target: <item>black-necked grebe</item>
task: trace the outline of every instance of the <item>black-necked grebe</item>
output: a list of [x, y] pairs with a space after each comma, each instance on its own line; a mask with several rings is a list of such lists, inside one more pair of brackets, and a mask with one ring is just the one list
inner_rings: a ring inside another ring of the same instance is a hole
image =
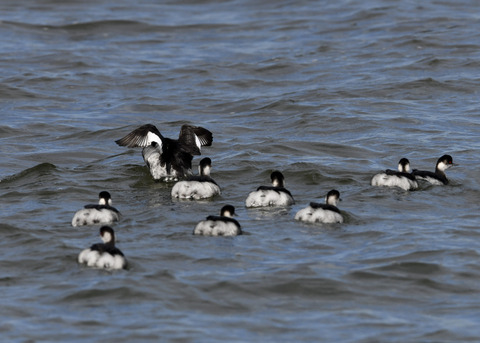
[[435, 172], [428, 171], [424, 171], [413, 169], [413, 175], [418, 179], [426, 181], [434, 185], [447, 185], [449, 182], [444, 171], [453, 165], [454, 165], [452, 157], [449, 155], [444, 155], [438, 159], [436, 165]]
[[77, 226], [92, 225], [101, 225], [112, 224], [120, 219], [120, 212], [116, 208], [112, 207], [112, 202], [111, 198], [110, 193], [106, 191], [99, 192], [99, 204], [93, 204], [85, 205], [83, 209], [77, 211], [74, 216], [72, 220], [72, 226], [77, 227]]
[[371, 186], [377, 186], [398, 187], [406, 190], [414, 190], [418, 188], [418, 183], [415, 178], [414, 174], [411, 174], [410, 163], [408, 159], [402, 158], [398, 164], [398, 171], [388, 169], [381, 173], [374, 175], [371, 180]]
[[326, 204], [311, 202], [309, 206], [297, 212], [295, 216], [295, 220], [297, 220], [309, 223], [343, 223], [343, 217], [337, 207], [337, 205], [340, 200], [340, 193], [336, 190], [332, 190], [327, 193], [326, 200]]
[[206, 157], [201, 160], [199, 164], [199, 175], [189, 176], [186, 180], [177, 182], [173, 187], [171, 192], [172, 198], [189, 199], [193, 199], [197, 200], [210, 198], [221, 193], [220, 187], [218, 185], [210, 176], [210, 172], [212, 164], [210, 158]]
[[181, 178], [191, 175], [191, 163], [194, 155], [201, 155], [201, 146], [211, 146], [213, 140], [211, 132], [204, 128], [187, 125], [182, 126], [177, 140], [164, 137], [154, 125], [150, 124], [146, 124], [134, 130], [123, 138], [115, 141], [118, 145], [131, 148], [136, 147], [143, 147], [142, 155], [147, 166], [153, 178], [157, 180], [170, 181], [176, 181]]
[[280, 206], [291, 206], [294, 202], [293, 196], [291, 194], [284, 186], [284, 178], [283, 174], [279, 171], [273, 171], [271, 175], [272, 186], [262, 186], [258, 187], [256, 191], [249, 193], [245, 202], [246, 207], [257, 207]]
[[198, 223], [195, 228], [193, 232], [194, 235], [217, 236], [234, 236], [242, 234], [241, 226], [236, 220], [231, 217], [235, 215], [235, 208], [231, 205], [226, 205], [221, 208], [220, 216], [208, 216], [205, 220]]
[[90, 267], [109, 269], [124, 269], [128, 265], [123, 253], [119, 249], [115, 247], [115, 235], [113, 229], [107, 226], [100, 227], [100, 233], [103, 243], [94, 244], [89, 248], [82, 251], [78, 257], [78, 262], [86, 265]]

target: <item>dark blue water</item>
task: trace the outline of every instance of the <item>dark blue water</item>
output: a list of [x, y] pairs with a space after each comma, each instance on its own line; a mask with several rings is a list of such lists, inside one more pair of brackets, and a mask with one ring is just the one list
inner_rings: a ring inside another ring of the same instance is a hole
[[[170, 2], [88, 1], [7, 1], [0, 3], [0, 240], [1, 338], [8, 342], [99, 341], [252, 342], [451, 342], [480, 341], [480, 286], [479, 175], [478, 168], [480, 120], [479, 110], [480, 6], [476, 1], [373, 1], [301, 2], [197, 1]], [[120, 147], [113, 142], [146, 122], [154, 124], [166, 137], [176, 137], [183, 123], [203, 126], [214, 133], [214, 144], [202, 151], [213, 160], [212, 175], [222, 188], [222, 195], [206, 202], [176, 201], [170, 198], [171, 185], [154, 182], [143, 163], [140, 150]], [[75, 262], [80, 251], [99, 241], [98, 227], [71, 228], [72, 215], [85, 204], [95, 202], [100, 190], [108, 190], [124, 218], [115, 227], [118, 245], [129, 261], [129, 270], [113, 272], [86, 268]], [[384, 168], [395, 168], [401, 156], [409, 158], [413, 168], [433, 170], [437, 159], [448, 152], [457, 165], [447, 170], [448, 186], [424, 186], [413, 192], [369, 186], [371, 176]], [[243, 207], [247, 193], [268, 182], [271, 170], [281, 169], [297, 204], [285, 209], [250, 210]], [[342, 225], [306, 225], [293, 220], [295, 213], [312, 201], [320, 201], [332, 187], [341, 191], [343, 201], [339, 205], [346, 219]], [[232, 238], [192, 236], [196, 223], [228, 203], [236, 207], [245, 235]]]

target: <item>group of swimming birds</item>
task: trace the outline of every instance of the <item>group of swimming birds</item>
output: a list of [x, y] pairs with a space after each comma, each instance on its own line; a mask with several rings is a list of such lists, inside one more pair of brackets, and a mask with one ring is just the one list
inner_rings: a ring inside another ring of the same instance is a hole
[[[193, 155], [201, 155], [201, 146], [211, 146], [213, 138], [212, 133], [205, 128], [188, 125], [183, 125], [177, 140], [164, 137], [154, 125], [146, 124], [134, 130], [124, 137], [115, 142], [119, 145], [131, 148], [143, 147], [142, 155], [153, 179], [169, 182], [175, 182], [171, 192], [172, 198], [190, 199], [195, 200], [211, 198], [221, 193], [220, 187], [210, 175], [212, 163], [210, 158], [203, 158], [199, 164], [199, 175], [192, 175], [192, 163]], [[74, 227], [86, 225], [101, 225], [100, 234], [103, 243], [95, 244], [81, 252], [78, 257], [78, 262], [91, 267], [110, 269], [122, 269], [127, 267], [127, 262], [123, 254], [115, 245], [115, 233], [109, 225], [121, 219], [120, 212], [112, 206], [111, 194], [103, 190], [99, 195], [99, 203], [88, 205], [75, 213], [71, 223]], [[420, 180], [436, 185], [445, 185], [449, 182], [444, 171], [453, 165], [452, 156], [444, 155], [437, 160], [435, 171], [411, 170], [409, 160], [403, 157], [399, 162], [397, 170], [386, 170], [373, 176], [371, 180], [371, 186], [398, 187], [407, 191], [418, 189]], [[271, 175], [271, 186], [260, 186], [246, 197], [245, 206], [250, 208], [263, 207], [285, 207], [294, 204], [294, 196], [285, 188], [284, 175], [279, 171], [273, 171]], [[344, 219], [337, 205], [340, 200], [340, 192], [334, 189], [327, 193], [324, 203], [311, 202], [307, 207], [298, 211], [295, 216], [295, 220], [311, 223], [342, 223]], [[233, 205], [226, 205], [221, 208], [219, 217], [212, 215], [197, 224], [193, 231], [193, 235], [218, 236], [235, 236], [243, 233], [238, 221], [234, 219], [235, 209]]]

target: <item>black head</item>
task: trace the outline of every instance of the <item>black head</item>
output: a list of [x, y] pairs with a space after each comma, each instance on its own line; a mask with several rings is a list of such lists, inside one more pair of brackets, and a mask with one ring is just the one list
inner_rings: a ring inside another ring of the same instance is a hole
[[271, 181], [273, 186], [276, 187], [284, 187], [284, 178], [283, 174], [279, 171], [273, 171], [271, 174]]
[[199, 170], [202, 175], [204, 173], [201, 171], [206, 171], [205, 175], [209, 175], [211, 167], [212, 167], [212, 162], [210, 158], [208, 157], [206, 157], [199, 161]]
[[226, 205], [224, 206], [223, 206], [220, 212], [221, 216], [230, 217], [231, 217], [236, 215], [234, 206], [230, 205]]
[[446, 164], [452, 165], [453, 163], [453, 161], [452, 156], [451, 156], [447, 154], [445, 155], [444, 155], [438, 159], [437, 164], [441, 162], [445, 163]]
[[444, 155], [438, 159], [436, 166], [436, 171], [441, 171], [443, 172], [450, 167], [454, 165], [452, 157], [449, 155]]
[[106, 200], [107, 201], [112, 198], [111, 197], [110, 193], [106, 191], [103, 191], [99, 193], [99, 198], [102, 199], [102, 198]]
[[199, 165], [203, 167], [208, 166], [210, 166], [211, 168], [212, 163], [211, 159], [208, 157], [203, 158], [200, 162]]
[[326, 202], [327, 204], [337, 206], [338, 202], [341, 201], [340, 196], [340, 194], [338, 190], [333, 189], [328, 192], [326, 196]]

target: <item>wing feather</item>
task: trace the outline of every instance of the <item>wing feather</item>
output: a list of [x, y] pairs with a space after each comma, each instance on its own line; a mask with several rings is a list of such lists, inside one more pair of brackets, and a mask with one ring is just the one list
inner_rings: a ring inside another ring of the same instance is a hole
[[213, 136], [211, 132], [205, 128], [188, 125], [182, 125], [180, 133], [178, 140], [182, 147], [185, 151], [193, 155], [201, 155], [201, 146], [210, 146], [213, 140]]
[[151, 145], [152, 142], [155, 142], [162, 146], [162, 139], [163, 137], [159, 131], [154, 125], [150, 124], [146, 124], [134, 130], [121, 139], [114, 141], [121, 146], [125, 146], [130, 148], [137, 147], [145, 147]]

